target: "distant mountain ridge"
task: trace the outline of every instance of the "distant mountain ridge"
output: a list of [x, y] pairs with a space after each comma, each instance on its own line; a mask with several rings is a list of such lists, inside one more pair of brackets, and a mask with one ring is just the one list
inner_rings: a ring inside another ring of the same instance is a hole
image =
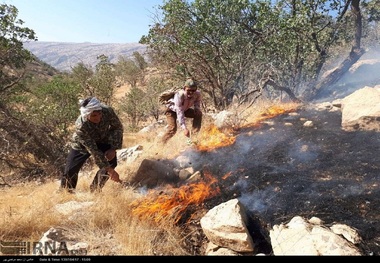
[[91, 65], [93, 68], [99, 61], [97, 57], [103, 54], [107, 56], [112, 63], [116, 63], [120, 56], [130, 57], [136, 51], [143, 55], [146, 50], [146, 45], [137, 43], [111, 44], [106, 43], [102, 44], [85, 42], [83, 43], [55, 42], [46, 42], [37, 41], [33, 42], [24, 42], [24, 48], [30, 51], [42, 61], [61, 71], [69, 72], [73, 67], [82, 62], [86, 65]]

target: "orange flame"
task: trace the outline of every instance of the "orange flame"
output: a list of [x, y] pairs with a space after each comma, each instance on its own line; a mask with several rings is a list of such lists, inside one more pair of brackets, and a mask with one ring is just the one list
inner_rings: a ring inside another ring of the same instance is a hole
[[220, 131], [215, 125], [212, 125], [208, 127], [204, 129], [204, 130], [200, 136], [199, 141], [196, 146], [199, 151], [209, 151], [220, 147], [232, 145], [235, 142], [236, 138], [235, 136], [229, 136]]
[[205, 172], [205, 179], [199, 182], [184, 185], [179, 188], [168, 187], [161, 191], [153, 190], [149, 191], [147, 195], [140, 200], [137, 200], [131, 203], [133, 214], [145, 219], [148, 218], [152, 218], [157, 223], [168, 217], [174, 218], [175, 223], [178, 223], [183, 213], [189, 205], [198, 205], [203, 203], [206, 199], [217, 195], [220, 191], [219, 187], [215, 184], [217, 180], [209, 174]]
[[293, 105], [289, 106], [291, 108], [287, 109], [277, 106], [273, 105], [262, 112], [258, 118], [252, 123], [250, 123], [243, 126], [246, 127], [250, 127], [259, 126], [261, 123], [263, 121], [286, 113], [295, 111], [296, 107], [296, 106]]
[[[222, 132], [215, 125], [211, 125], [204, 129], [201, 134], [196, 144], [197, 150], [202, 151], [209, 151], [213, 150], [217, 148], [228, 146], [234, 144], [236, 140], [236, 136], [228, 135]], [[282, 107], [274, 105], [268, 108], [263, 112], [259, 116], [254, 122], [241, 126], [246, 127], [260, 126], [262, 121], [269, 119], [282, 114], [295, 111], [298, 105], [293, 104], [285, 105]]]
[[285, 113], [287, 112], [287, 110], [278, 106], [271, 106], [264, 112], [261, 115], [267, 119], [267, 118], [271, 118]]

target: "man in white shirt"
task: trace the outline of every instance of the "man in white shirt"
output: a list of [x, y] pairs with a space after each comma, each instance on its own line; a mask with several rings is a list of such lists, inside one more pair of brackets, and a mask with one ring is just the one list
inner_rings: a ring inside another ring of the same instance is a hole
[[165, 143], [174, 136], [177, 130], [177, 122], [186, 137], [190, 138], [190, 130], [186, 126], [186, 118], [193, 118], [192, 127], [192, 132], [196, 133], [200, 131], [202, 119], [202, 113], [200, 108], [201, 104], [201, 94], [199, 90], [195, 81], [191, 79], [187, 79], [185, 83], [183, 90], [176, 93], [172, 99], [166, 104], [167, 108], [165, 112], [168, 127], [166, 132], [162, 139], [162, 142]]

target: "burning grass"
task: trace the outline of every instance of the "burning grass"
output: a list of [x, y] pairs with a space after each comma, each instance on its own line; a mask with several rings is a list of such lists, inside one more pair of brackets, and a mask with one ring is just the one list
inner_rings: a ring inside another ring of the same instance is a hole
[[254, 127], [258, 127], [264, 121], [275, 117], [284, 114], [295, 111], [299, 108], [299, 104], [290, 103], [288, 104], [281, 104], [281, 106], [275, 105], [273, 105], [269, 107], [262, 110], [258, 116], [257, 116], [252, 120], [251, 120], [244, 125], [243, 124], [242, 128]]
[[241, 128], [253, 127], [258, 126], [265, 120], [287, 113], [295, 111], [299, 106], [298, 104], [291, 103], [289, 104], [285, 104], [280, 106], [276, 105], [271, 106], [261, 110], [259, 115], [246, 113], [251, 116], [245, 120], [246, 124], [236, 127], [236, 125], [231, 125], [231, 127], [225, 127], [223, 131], [213, 124], [203, 128], [201, 133], [198, 138], [196, 142], [196, 150], [203, 152], [208, 152], [214, 150], [218, 148], [229, 146], [234, 144], [236, 140], [234, 133]]
[[235, 143], [236, 137], [232, 135], [228, 135], [222, 132], [214, 125], [210, 125], [210, 126], [205, 128], [202, 132], [199, 139], [198, 143], [196, 145], [197, 150], [200, 151], [209, 151], [218, 148], [231, 145]]
[[189, 206], [196, 205], [201, 205], [206, 200], [215, 196], [221, 192], [217, 184], [217, 180], [209, 173], [205, 171], [203, 180], [193, 183], [189, 183], [178, 188], [167, 186], [163, 189], [153, 189], [148, 192], [146, 196], [131, 203], [132, 211], [133, 214], [141, 218], [152, 218], [157, 223], [171, 219], [177, 224], [183, 217], [183, 215]]

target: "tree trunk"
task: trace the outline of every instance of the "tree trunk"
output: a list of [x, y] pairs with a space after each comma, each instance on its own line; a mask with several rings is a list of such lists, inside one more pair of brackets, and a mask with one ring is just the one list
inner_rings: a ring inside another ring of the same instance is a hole
[[365, 52], [361, 47], [362, 25], [362, 18], [360, 9], [359, 5], [361, 0], [352, 0], [351, 5], [352, 12], [355, 17], [355, 37], [351, 51], [346, 59], [333, 71], [329, 74], [312, 88], [310, 92], [306, 97], [307, 100], [311, 100], [315, 99], [328, 87], [334, 84], [349, 70], [352, 65], [356, 63]]
[[277, 90], [283, 91], [288, 94], [288, 95], [293, 102], [300, 103], [301, 101], [301, 100], [297, 98], [291, 90], [291, 89], [287, 87], [281, 86], [274, 82], [274, 81], [270, 79], [265, 82], [264, 87], [267, 85], [269, 85], [271, 86]]

